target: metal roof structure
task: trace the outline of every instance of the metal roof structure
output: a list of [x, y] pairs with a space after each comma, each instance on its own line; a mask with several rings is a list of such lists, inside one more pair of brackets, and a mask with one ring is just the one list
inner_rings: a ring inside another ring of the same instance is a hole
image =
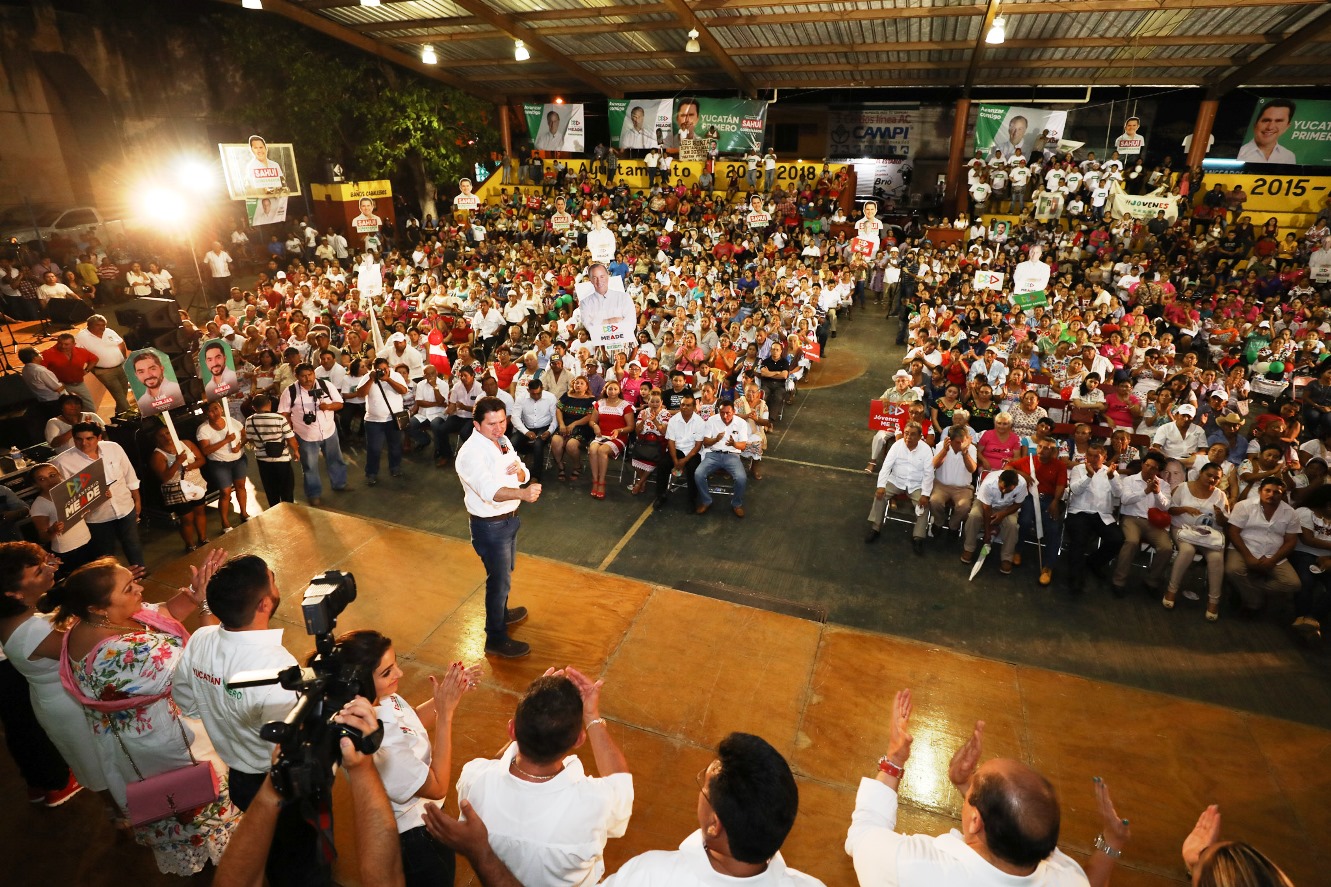
[[[628, 94], [731, 90], [749, 94], [772, 89], [1016, 86], [1204, 86], [1215, 96], [1240, 86], [1324, 86], [1331, 82], [1331, 0], [810, 0], [400, 0], [262, 0], [265, 8], [473, 93], [496, 100], [561, 92], [621, 97]], [[1007, 38], [1001, 45], [989, 45], [984, 37], [1001, 16]], [[424, 46], [433, 47], [439, 63], [426, 66], [419, 60]], [[522, 40], [532, 56], [526, 61], [515, 60], [515, 40]], [[690, 29], [698, 31], [698, 52], [685, 51]]]

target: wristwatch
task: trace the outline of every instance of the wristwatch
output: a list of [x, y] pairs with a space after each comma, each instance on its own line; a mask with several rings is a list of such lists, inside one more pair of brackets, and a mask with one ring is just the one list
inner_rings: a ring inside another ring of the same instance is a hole
[[878, 767], [880, 771], [891, 777], [899, 779], [903, 777], [904, 773], [904, 768], [894, 762], [885, 754], [878, 760]]
[[1122, 854], [1122, 850], [1113, 848], [1107, 844], [1102, 833], [1096, 836], [1094, 843], [1094, 849], [1103, 853], [1111, 859], [1116, 859], [1120, 858]]

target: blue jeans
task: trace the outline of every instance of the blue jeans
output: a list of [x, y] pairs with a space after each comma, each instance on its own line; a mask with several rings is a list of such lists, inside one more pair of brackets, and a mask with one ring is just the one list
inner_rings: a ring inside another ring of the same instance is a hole
[[385, 422], [365, 422], [367, 455], [366, 456], [365, 473], [368, 478], [376, 478], [379, 472], [380, 457], [386, 442], [388, 447], [388, 460], [390, 473], [394, 475], [400, 473], [402, 457], [402, 433], [395, 420]]
[[446, 419], [442, 416], [426, 421], [413, 420], [409, 428], [409, 433], [413, 440], [423, 445], [433, 440], [434, 459], [438, 460], [446, 457], [447, 445]]
[[[1043, 558], [1043, 566], [1052, 570], [1057, 560], [1062, 536], [1062, 521], [1053, 519], [1050, 515], [1050, 508], [1053, 502], [1053, 496], [1041, 494], [1040, 497], [1044, 547]], [[1022, 536], [1036, 540], [1034, 506], [1034, 497], [1028, 496], [1022, 505], [1019, 515], [1019, 525]]]
[[516, 553], [516, 537], [521, 523], [515, 511], [507, 519], [494, 521], [470, 517], [471, 540], [474, 549], [481, 558], [487, 572], [485, 601], [486, 609], [485, 628], [488, 642], [501, 642], [508, 636], [505, 617]]
[[733, 479], [732, 507], [742, 507], [747, 481], [747, 476], [739, 455], [732, 453], [710, 452], [705, 455], [694, 476], [695, 483], [698, 489], [699, 503], [708, 507], [712, 502], [709, 488], [708, 477], [715, 472], [724, 472], [730, 474]]
[[321, 441], [308, 441], [298, 437], [301, 459], [304, 488], [307, 499], [319, 498], [322, 493], [322, 486], [318, 470], [319, 454], [323, 454], [333, 490], [345, 489], [347, 481], [347, 467], [343, 458], [338, 437], [334, 434]]
[[764, 190], [770, 192], [774, 186], [776, 177], [776, 173], [774, 169], [764, 169]]
[[92, 538], [92, 544], [97, 550], [97, 556], [114, 556], [117, 540], [123, 550], [126, 561], [130, 564], [141, 566], [145, 565], [145, 559], [137, 528], [138, 516], [132, 511], [123, 517], [108, 522], [87, 524]]

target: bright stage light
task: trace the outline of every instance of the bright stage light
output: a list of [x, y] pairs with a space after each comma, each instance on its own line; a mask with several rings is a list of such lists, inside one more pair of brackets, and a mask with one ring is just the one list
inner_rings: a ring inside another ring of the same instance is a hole
[[141, 195], [139, 201], [142, 214], [145, 218], [158, 222], [176, 224], [184, 221], [187, 214], [187, 204], [182, 195], [175, 191], [165, 188], [157, 187], [145, 190]]

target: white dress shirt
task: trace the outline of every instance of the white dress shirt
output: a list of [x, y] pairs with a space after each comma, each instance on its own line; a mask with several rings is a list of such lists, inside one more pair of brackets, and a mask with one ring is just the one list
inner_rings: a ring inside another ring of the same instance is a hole
[[766, 870], [757, 875], [741, 879], [719, 873], [712, 866], [699, 829], [687, 837], [676, 851], [649, 851], [629, 860], [612, 876], [602, 883], [602, 887], [822, 887], [821, 881], [787, 866], [779, 851], [768, 863]]
[[1011, 491], [1004, 493], [1000, 488], [999, 483], [1002, 471], [992, 471], [987, 474], [977, 490], [976, 499], [996, 511], [1002, 510], [1023, 502], [1028, 493], [1028, 484], [1023, 480], [1019, 480]]
[[[495, 496], [501, 488], [520, 488], [529, 475], [515, 450], [502, 437], [497, 445], [477, 431], [471, 435], [458, 451], [455, 461], [455, 468], [464, 490], [464, 504], [469, 514], [479, 517], [494, 517], [510, 514], [517, 510], [521, 500], [496, 501]], [[508, 467], [515, 464], [520, 468], [517, 474], [508, 474]]]
[[1085, 462], [1076, 465], [1069, 471], [1069, 514], [1082, 513], [1098, 514], [1107, 525], [1115, 522], [1113, 513], [1118, 493], [1118, 487], [1108, 475], [1108, 466], [1104, 465], [1093, 475], [1089, 474]]
[[[281, 389], [277, 412], [290, 415], [290, 424], [297, 437], [305, 441], [318, 442], [328, 439], [336, 434], [335, 411], [317, 409], [323, 399], [333, 403], [343, 403], [341, 393], [329, 383], [316, 379], [313, 390], [308, 392], [298, 383], [294, 384], [295, 397], [293, 401], [292, 394], [293, 386], [289, 385]], [[313, 424], [306, 424], [303, 417], [306, 412], [313, 412], [317, 418]], [[319, 391], [322, 395], [317, 398], [312, 395]]]
[[417, 417], [425, 421], [446, 417], [446, 407], [449, 389], [446, 385], [437, 380], [433, 387], [427, 380], [421, 380], [416, 386], [415, 397], [418, 410]]
[[399, 834], [424, 825], [424, 812], [426, 800], [416, 794], [428, 778], [432, 756], [432, 748], [429, 734], [414, 709], [399, 694], [392, 694], [381, 699], [374, 711], [384, 725], [384, 738], [380, 748], [372, 757], [392, 806]]
[[470, 390], [459, 380], [452, 385], [449, 393], [448, 402], [455, 403], [459, 405], [454, 415], [460, 418], [471, 418], [473, 413], [472, 409], [477, 400], [484, 395], [483, 389], [479, 381], [474, 381]]
[[913, 493], [918, 490], [922, 496], [931, 496], [934, 482], [934, 473], [932, 465], [933, 451], [923, 440], [919, 441], [913, 450], [909, 448], [904, 438], [897, 440], [888, 451], [878, 476], [877, 488], [885, 488], [889, 483], [896, 489]]
[[1206, 432], [1196, 421], [1190, 425], [1186, 436], [1180, 432], [1176, 422], [1170, 422], [1158, 428], [1153, 437], [1153, 444], [1160, 447], [1165, 456], [1170, 459], [1184, 459], [1208, 448]]
[[283, 720], [298, 699], [299, 695], [276, 684], [232, 690], [225, 688], [225, 682], [241, 672], [256, 670], [279, 670], [298, 663], [282, 644], [282, 629], [231, 631], [216, 625], [208, 625], [195, 630], [184, 650], [172, 686], [172, 695], [186, 716], [201, 719], [218, 754], [228, 766], [252, 775], [264, 774], [270, 767], [273, 745], [260, 737], [259, 730], [266, 722]]
[[736, 416], [732, 417], [732, 421], [727, 425], [718, 413], [705, 421], [703, 438], [720, 437], [718, 441], [710, 446], [704, 447], [704, 452], [727, 453], [740, 454], [745, 448], [749, 440], [748, 422]]
[[1118, 482], [1121, 516], [1125, 517], [1129, 516], [1147, 518], [1149, 509], [1154, 507], [1166, 511], [1170, 506], [1170, 485], [1164, 478], [1157, 475], [1156, 480], [1159, 485], [1158, 493], [1146, 493], [1146, 482], [1139, 473], [1135, 475], [1119, 475]]
[[861, 779], [845, 845], [846, 851], [852, 858], [860, 887], [1088, 887], [1088, 878], [1075, 861], [1057, 849], [1039, 864], [1031, 875], [1020, 877], [1001, 872], [968, 845], [956, 828], [941, 836], [897, 834], [898, 797], [897, 792], [875, 779]]
[[1230, 526], [1239, 528], [1244, 543], [1253, 557], [1262, 558], [1274, 555], [1284, 543], [1287, 534], [1300, 534], [1301, 526], [1296, 510], [1286, 502], [1280, 501], [1270, 521], [1266, 517], [1259, 500], [1244, 500], [1236, 505], [1229, 519]]
[[584, 771], [580, 759], [572, 754], [564, 759], [564, 769], [547, 781], [535, 784], [513, 776], [509, 767], [517, 751], [516, 743], [511, 743], [499, 759], [475, 759], [463, 766], [457, 785], [458, 800], [468, 800], [487, 825], [491, 847], [521, 884], [532, 887], [596, 885], [605, 872], [603, 853], [608, 838], [623, 836], [631, 816], [634, 797], [632, 775], [622, 772], [602, 778], [589, 777]]
[[543, 390], [540, 399], [534, 399], [529, 396], [518, 398], [516, 410], [509, 414], [515, 428], [524, 434], [534, 430], [557, 430], [557, 401]]
[[681, 413], [675, 413], [668, 422], [665, 433], [666, 439], [674, 442], [677, 452], [683, 456], [687, 456], [696, 444], [700, 442], [705, 435], [706, 421], [696, 412], [687, 421]]
[[86, 522], [96, 524], [110, 522], [134, 513], [134, 500], [131, 492], [139, 489], [139, 479], [126, 453], [118, 443], [102, 440], [98, 444], [99, 456], [90, 457], [76, 447], [59, 454], [52, 461], [66, 479], [82, 470], [98, 458], [102, 460], [110, 498], [88, 514]]
[[947, 454], [941, 464], [934, 470], [934, 482], [950, 486], [970, 486], [974, 473], [966, 467], [966, 454], [970, 457], [971, 464], [978, 467], [977, 450], [973, 443], [967, 445], [961, 453], [954, 451], [951, 446], [950, 440], [945, 437], [934, 449], [934, 456], [946, 450]]

